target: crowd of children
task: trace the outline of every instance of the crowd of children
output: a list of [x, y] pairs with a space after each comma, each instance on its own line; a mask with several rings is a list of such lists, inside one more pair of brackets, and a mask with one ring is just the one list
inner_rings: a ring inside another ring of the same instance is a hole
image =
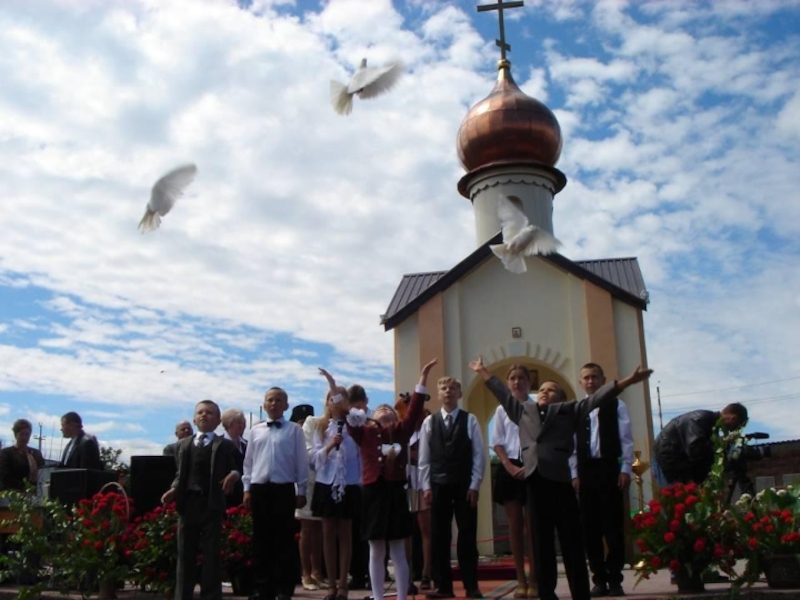
[[[241, 481], [244, 505], [252, 510], [255, 594], [258, 600], [289, 600], [299, 580], [307, 590], [327, 588], [326, 600], [348, 600], [348, 578], [353, 552], [364, 539], [369, 545], [369, 577], [373, 600], [384, 600], [387, 549], [391, 558], [398, 600], [406, 600], [411, 585], [407, 550], [415, 519], [422, 537], [422, 589], [434, 598], [454, 597], [450, 552], [453, 517], [458, 529], [457, 556], [467, 598], [482, 598], [478, 585], [477, 518], [478, 496], [487, 461], [479, 422], [474, 415], [458, 407], [462, 385], [453, 377], [443, 377], [436, 383], [440, 410], [430, 414], [424, 407], [428, 374], [437, 361], [433, 360], [423, 366], [414, 394], [392, 406], [382, 404], [369, 413], [363, 388], [338, 386], [332, 374], [320, 369], [329, 386], [322, 416], [314, 418], [311, 406], [297, 406], [287, 421], [288, 395], [278, 386], [268, 390], [263, 401], [267, 419], [251, 428], [249, 444], [213, 433], [224, 418], [215, 402], [202, 401], [196, 406], [194, 421], [199, 433], [181, 439], [175, 446], [177, 475], [162, 501], [176, 501], [180, 517], [178, 532], [179, 552], [175, 600], [191, 600], [199, 554], [202, 558], [201, 599], [221, 599], [220, 538], [225, 499]], [[612, 403], [623, 389], [648, 377], [651, 371], [638, 369], [629, 377], [597, 387], [585, 399], [570, 403], [558, 382], [544, 381], [535, 400], [529, 397], [531, 374], [523, 365], [512, 365], [505, 384], [490, 374], [479, 358], [469, 364], [500, 402], [495, 421], [494, 447], [503, 468], [495, 483], [495, 500], [505, 506], [509, 518], [518, 584], [515, 598], [555, 598], [555, 558], [553, 532], [557, 528], [573, 599], [590, 597], [578, 506], [569, 465], [576, 432], [592, 411]], [[523, 556], [527, 538], [530, 576], [526, 576]], [[301, 522], [299, 548], [295, 533], [295, 518]]]

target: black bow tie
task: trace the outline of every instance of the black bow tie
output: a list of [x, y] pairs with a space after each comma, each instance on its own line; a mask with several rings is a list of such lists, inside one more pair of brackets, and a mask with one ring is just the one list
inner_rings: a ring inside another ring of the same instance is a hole
[[279, 421], [268, 421], [267, 424], [267, 426], [271, 428], [272, 427], [281, 428], [282, 423]]

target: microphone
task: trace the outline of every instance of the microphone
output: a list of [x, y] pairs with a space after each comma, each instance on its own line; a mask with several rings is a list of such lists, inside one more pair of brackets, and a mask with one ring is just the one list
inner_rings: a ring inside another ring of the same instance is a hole
[[[344, 419], [338, 419], [337, 422], [337, 435], [341, 435], [343, 432], [344, 427], [345, 423]], [[335, 447], [337, 451], [341, 445], [337, 443]]]

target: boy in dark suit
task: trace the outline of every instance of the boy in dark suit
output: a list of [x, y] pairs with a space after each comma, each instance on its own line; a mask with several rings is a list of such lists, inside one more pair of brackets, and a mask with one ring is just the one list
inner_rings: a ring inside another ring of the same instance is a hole
[[[591, 591], [592, 597], [625, 596], [621, 585], [623, 578], [622, 571], [625, 559], [624, 536], [624, 494], [630, 485], [634, 446], [631, 422], [625, 403], [619, 400], [594, 409], [578, 428], [576, 449], [577, 473], [573, 473], [573, 484], [579, 495], [585, 546], [594, 585]], [[579, 382], [588, 398], [607, 382], [602, 367], [595, 363], [587, 363], [581, 368]]]
[[219, 407], [214, 401], [204, 400], [196, 404], [194, 421], [199, 434], [181, 440], [177, 452], [177, 472], [171, 488], [162, 496], [162, 504], [168, 504], [174, 500], [180, 517], [178, 528], [178, 559], [176, 579], [175, 600], [192, 600], [197, 566], [197, 554], [202, 551], [203, 566], [201, 584], [201, 600], [220, 600], [222, 596], [221, 549], [222, 518], [225, 508], [225, 495], [230, 494], [241, 475], [236, 469], [236, 448], [231, 441], [213, 433], [220, 424], [221, 416]]
[[512, 422], [518, 424], [527, 486], [527, 494], [540, 596], [541, 600], [557, 600], [555, 593], [557, 578], [554, 527], [558, 532], [563, 560], [573, 600], [586, 600], [590, 598], [589, 581], [583, 544], [578, 503], [573, 487], [569, 459], [574, 449], [574, 437], [577, 427], [582, 424], [593, 409], [613, 402], [618, 394], [631, 385], [646, 380], [653, 370], [638, 367], [631, 375], [618, 381], [608, 382], [587, 398], [576, 402], [567, 402], [566, 394], [559, 384], [553, 381], [546, 381], [541, 384], [536, 403], [519, 403], [504, 384], [490, 373], [479, 356], [468, 366], [483, 378], [488, 388], [503, 406]]

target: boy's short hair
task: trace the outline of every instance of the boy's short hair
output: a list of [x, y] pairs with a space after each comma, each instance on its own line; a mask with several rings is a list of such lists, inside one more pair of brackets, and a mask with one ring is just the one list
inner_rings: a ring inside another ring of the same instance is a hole
[[457, 379], [451, 376], [445, 376], [438, 379], [437, 383], [437, 387], [440, 388], [451, 383], [456, 385], [459, 389], [463, 388], [461, 382]]
[[265, 392], [264, 400], [271, 392], [278, 392], [284, 401], [288, 402], [288, 395], [286, 391], [280, 387], [274, 386], [270, 388]]
[[221, 412], [220, 408], [218, 404], [212, 400], [205, 399], [207, 400], [202, 400], [197, 403], [195, 407], [195, 413], [197, 412], [197, 408], [201, 405], [206, 405], [213, 406], [216, 412], [216, 416], [221, 419]]
[[726, 406], [723, 410], [723, 412], [734, 415], [737, 417], [740, 427], [744, 426], [748, 421], [748, 412], [745, 406], [739, 403], [733, 403]]
[[368, 403], [368, 397], [366, 391], [362, 385], [354, 384], [349, 387], [347, 391], [350, 403], [363, 402]]
[[580, 371], [587, 369], [589, 369], [597, 371], [601, 377], [605, 378], [604, 372], [602, 368], [599, 364], [591, 362], [587, 362], [581, 367]]
[[561, 384], [556, 381], [551, 379], [552, 380], [546, 380], [541, 383], [539, 388], [546, 383], [552, 383], [556, 385], [560, 392], [560, 397], [562, 401], [567, 401], [567, 396], [566, 392], [564, 388]]

